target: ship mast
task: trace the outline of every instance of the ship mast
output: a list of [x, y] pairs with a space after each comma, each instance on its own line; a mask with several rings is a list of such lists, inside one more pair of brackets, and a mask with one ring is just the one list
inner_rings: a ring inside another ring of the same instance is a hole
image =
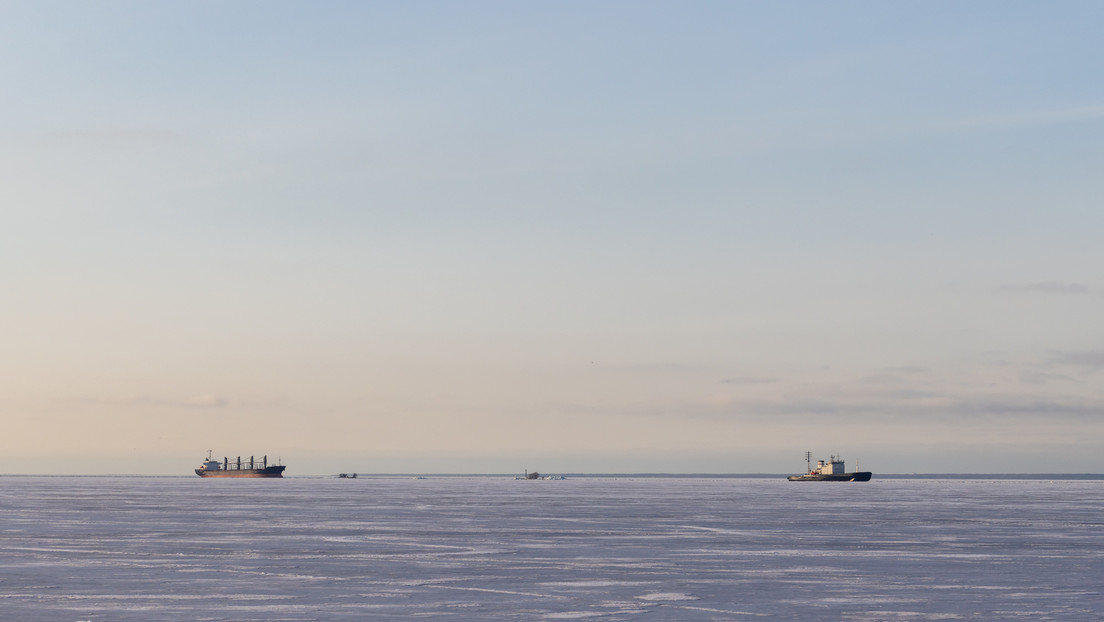
[[807, 462], [807, 471], [805, 472], [810, 472], [812, 471], [811, 466], [811, 451], [806, 451], [805, 454]]

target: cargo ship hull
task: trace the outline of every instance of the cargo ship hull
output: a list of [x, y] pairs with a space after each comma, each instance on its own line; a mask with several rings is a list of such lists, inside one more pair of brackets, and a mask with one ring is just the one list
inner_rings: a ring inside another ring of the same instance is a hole
[[873, 472], [855, 472], [853, 473], [831, 474], [811, 474], [790, 476], [786, 479], [790, 481], [826, 481], [849, 482], [863, 482], [870, 481]]
[[214, 470], [196, 469], [195, 471], [200, 477], [211, 478], [282, 478], [282, 474], [286, 466], [270, 466], [270, 467], [259, 469], [244, 469]]

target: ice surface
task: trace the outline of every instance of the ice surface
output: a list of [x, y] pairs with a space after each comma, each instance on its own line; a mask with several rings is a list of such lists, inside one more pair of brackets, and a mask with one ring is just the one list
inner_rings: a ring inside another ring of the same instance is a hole
[[449, 620], [738, 620], [763, 619], [842, 620], [1094, 620], [1104, 618], [1104, 482], [1089, 481], [874, 480], [868, 483], [801, 483], [755, 479], [585, 479], [518, 481], [508, 478], [221, 479], [112, 477], [0, 477], [0, 620], [37, 621], [319, 621], [423, 618]]

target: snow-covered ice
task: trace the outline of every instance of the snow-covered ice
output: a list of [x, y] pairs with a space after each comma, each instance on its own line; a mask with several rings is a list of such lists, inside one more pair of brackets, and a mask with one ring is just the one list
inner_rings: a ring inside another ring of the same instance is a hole
[[270, 480], [116, 477], [0, 477], [0, 620], [39, 621], [319, 621], [424, 618], [458, 620], [948, 620], [1091, 620], [1104, 618], [1104, 481], [877, 480], [864, 484], [803, 483], [758, 479], [577, 478], [560, 481], [516, 481], [511, 478], [361, 478], [354, 479], [292, 478]]

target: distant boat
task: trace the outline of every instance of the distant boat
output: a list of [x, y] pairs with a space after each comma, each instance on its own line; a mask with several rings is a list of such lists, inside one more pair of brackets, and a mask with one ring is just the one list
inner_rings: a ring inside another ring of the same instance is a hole
[[248, 461], [243, 461], [240, 456], [233, 463], [225, 457], [222, 462], [212, 459], [210, 449], [208, 455], [199, 468], [195, 469], [195, 473], [201, 477], [208, 478], [217, 477], [256, 478], [282, 478], [282, 474], [286, 467], [282, 465], [267, 465], [267, 455], [257, 462], [251, 455]]
[[353, 479], [357, 478], [357, 474], [355, 473], [340, 473], [337, 478], [344, 478]]
[[842, 458], [832, 455], [827, 462], [822, 459], [818, 461], [816, 468], [811, 466], [811, 452], [806, 452], [807, 470], [805, 474], [789, 476], [788, 481], [823, 481], [846, 482], [862, 482], [869, 481], [872, 476], [872, 472], [859, 471], [848, 473], [845, 468], [845, 464]]
[[538, 472], [535, 471], [530, 474], [527, 470], [524, 475], [519, 475], [515, 476], [515, 480], [562, 480], [566, 477], [553, 475], [549, 476], [543, 476]]

